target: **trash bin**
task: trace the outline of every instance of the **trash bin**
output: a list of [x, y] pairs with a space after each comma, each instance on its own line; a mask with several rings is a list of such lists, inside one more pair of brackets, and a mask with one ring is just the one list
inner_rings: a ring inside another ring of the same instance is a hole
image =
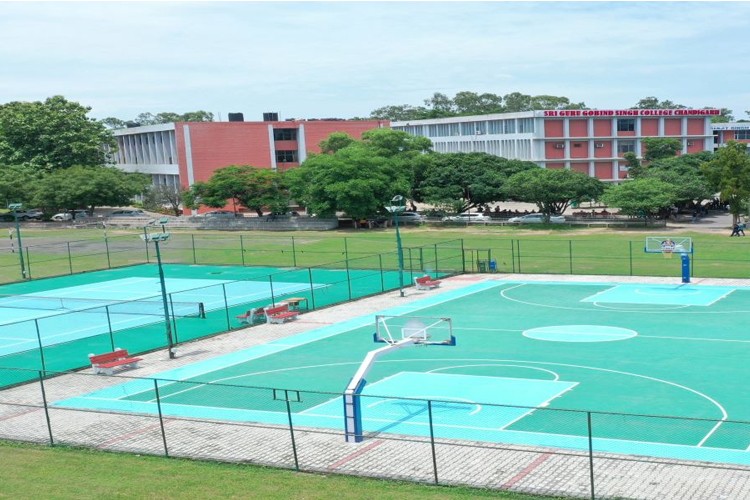
[[483, 260], [478, 260], [477, 263], [478, 272], [482, 273], [486, 273], [487, 271], [487, 261]]
[[497, 264], [496, 260], [493, 259], [489, 261], [489, 272], [493, 273], [497, 272]]

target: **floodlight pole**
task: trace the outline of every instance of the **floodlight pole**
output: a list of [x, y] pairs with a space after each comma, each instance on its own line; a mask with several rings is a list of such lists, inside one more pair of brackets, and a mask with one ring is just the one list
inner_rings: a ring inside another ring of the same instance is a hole
[[405, 210], [405, 201], [403, 195], [395, 195], [391, 201], [391, 205], [386, 207], [387, 210], [392, 213], [396, 232], [397, 251], [398, 255], [399, 273], [399, 286], [400, 296], [404, 298], [404, 263], [402, 243], [399, 228], [399, 219], [398, 214]]
[[20, 203], [13, 204], [9, 204], [8, 207], [12, 212], [14, 216], [16, 233], [17, 242], [19, 257], [22, 279], [27, 279], [27, 272], [24, 260], [22, 243], [20, 227], [19, 222], [18, 215], [17, 211], [21, 209], [23, 205]]
[[168, 299], [160, 251], [160, 242], [165, 241], [169, 238], [170, 234], [166, 232], [164, 225], [168, 222], [168, 218], [162, 218], [159, 222], [162, 226], [162, 233], [150, 234], [147, 229], [149, 225], [153, 224], [157, 221], [152, 221], [146, 226], [144, 226], [144, 236], [147, 246], [149, 242], [153, 242], [155, 246], [161, 291], [164, 311], [166, 335], [169, 359], [175, 359], [176, 355], [174, 351], [174, 346]]

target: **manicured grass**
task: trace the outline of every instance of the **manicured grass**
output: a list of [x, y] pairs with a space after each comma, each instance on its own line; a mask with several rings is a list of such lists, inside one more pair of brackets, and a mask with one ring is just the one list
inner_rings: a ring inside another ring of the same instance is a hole
[[[407, 227], [401, 231], [408, 266], [421, 257], [419, 248], [449, 241], [464, 249], [466, 271], [477, 270], [477, 260], [497, 260], [499, 272], [570, 274], [679, 276], [679, 258], [667, 261], [660, 256], [643, 253], [645, 237], [663, 235], [665, 228], [592, 229], [580, 226], [552, 226], [525, 228], [502, 226], [438, 227], [433, 226]], [[207, 231], [193, 232], [176, 230], [168, 243], [163, 245], [162, 256], [165, 262], [197, 264], [291, 267], [302, 268], [320, 266], [345, 268], [347, 258], [351, 268], [373, 267], [375, 261], [365, 264], [355, 259], [381, 254], [385, 256], [382, 265], [389, 269], [395, 268], [395, 230], [389, 228], [377, 230], [342, 230], [315, 232]], [[35, 230], [24, 229], [24, 247], [29, 247], [27, 262], [33, 278], [75, 273], [146, 262], [147, 255], [138, 230], [108, 230], [106, 242], [102, 229]], [[693, 275], [697, 277], [750, 278], [750, 238], [728, 238], [725, 233], [669, 232], [670, 236], [691, 236], [694, 240]], [[21, 279], [17, 253], [0, 253], [0, 284]], [[153, 263], [154, 257], [152, 248], [147, 258]]]
[[429, 486], [410, 483], [335, 475], [312, 474], [253, 466], [123, 454], [58, 447], [53, 448], [33, 445], [0, 442], [0, 461], [3, 465], [0, 498], [27, 499], [75, 498], [80, 499], [120, 498], [197, 499], [222, 498], [254, 498], [287, 500], [294, 499], [360, 499], [369, 498], [401, 500], [420, 499], [428, 500], [490, 498], [514, 500], [551, 499], [560, 497], [543, 497], [468, 488]]

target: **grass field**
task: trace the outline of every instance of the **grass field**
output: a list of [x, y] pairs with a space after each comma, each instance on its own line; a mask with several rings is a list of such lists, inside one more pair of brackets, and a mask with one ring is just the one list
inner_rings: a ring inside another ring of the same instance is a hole
[[[657, 256], [643, 254], [645, 236], [659, 236], [666, 229], [594, 229], [573, 226], [528, 228], [489, 226], [439, 228], [426, 226], [403, 228], [402, 235], [407, 263], [418, 260], [420, 247], [453, 240], [461, 241], [467, 270], [477, 270], [477, 260], [495, 259], [501, 272], [527, 273], [668, 276], [677, 274]], [[377, 254], [384, 255], [382, 266], [392, 269], [396, 266], [394, 229], [379, 230], [347, 230], [290, 233], [241, 231], [235, 232], [203, 231], [196, 233], [173, 231], [171, 240], [162, 246], [164, 262], [245, 266], [312, 267], [350, 261], [350, 267], [359, 267], [357, 260]], [[25, 227], [23, 239], [27, 265], [33, 278], [77, 273], [154, 261], [153, 248], [147, 253], [138, 230], [108, 231], [106, 240], [102, 229], [35, 230]], [[688, 232], [678, 233], [694, 239], [693, 275], [701, 277], [750, 278], [750, 239], [730, 238], [724, 233]], [[0, 250], [0, 284], [20, 280], [20, 265], [17, 253]]]
[[251, 466], [121, 454], [57, 447], [53, 448], [22, 444], [0, 442], [0, 460], [3, 464], [1, 498], [26, 499], [76, 498], [80, 500], [106, 498], [151, 498], [155, 499], [260, 498], [271, 500], [307, 499], [312, 500], [376, 498], [382, 500], [427, 500], [491, 498], [513, 500], [539, 500], [556, 498], [456, 487], [439, 487], [354, 477], [302, 473]]

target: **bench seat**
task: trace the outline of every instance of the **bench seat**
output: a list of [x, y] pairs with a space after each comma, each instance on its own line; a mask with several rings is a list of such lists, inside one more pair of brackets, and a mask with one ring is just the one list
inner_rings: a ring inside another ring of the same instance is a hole
[[300, 314], [299, 311], [293, 311], [289, 309], [289, 305], [285, 303], [272, 307], [266, 307], [265, 310], [266, 319], [267, 323], [272, 324], [274, 323], [279, 324], [296, 318]]
[[134, 357], [130, 356], [127, 350], [123, 349], [117, 349], [109, 353], [97, 354], [89, 354], [89, 358], [94, 373], [97, 374], [103, 373], [112, 376], [114, 368], [121, 367], [136, 368], [139, 362], [143, 358]]
[[439, 287], [442, 281], [438, 280], [434, 280], [429, 276], [420, 277], [414, 278], [414, 282], [417, 290], [428, 290]]

